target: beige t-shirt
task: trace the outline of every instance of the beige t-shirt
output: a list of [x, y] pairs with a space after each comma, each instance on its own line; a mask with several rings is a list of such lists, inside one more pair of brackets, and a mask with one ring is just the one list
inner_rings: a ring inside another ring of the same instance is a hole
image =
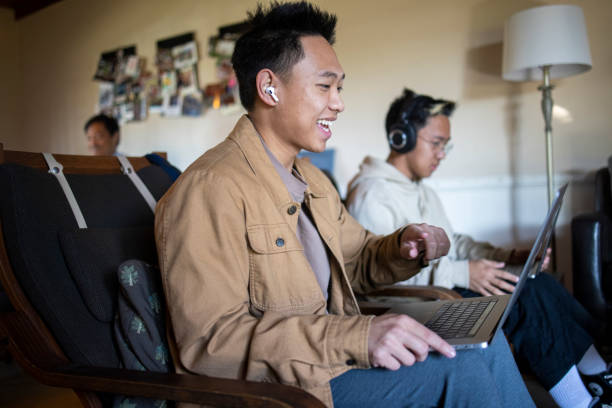
[[306, 182], [294, 167], [291, 173], [281, 164], [267, 147], [263, 139], [261, 139], [266, 152], [294, 201], [298, 204], [296, 211], [299, 211], [296, 232], [298, 238], [304, 249], [304, 253], [308, 261], [327, 302], [328, 299], [328, 292], [330, 277], [330, 268], [328, 255], [323, 242], [313, 222], [307, 207], [303, 204], [305, 192], [308, 186]]

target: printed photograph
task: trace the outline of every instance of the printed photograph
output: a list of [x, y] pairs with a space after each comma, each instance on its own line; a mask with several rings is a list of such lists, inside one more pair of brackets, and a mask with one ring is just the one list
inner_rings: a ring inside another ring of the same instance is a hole
[[195, 65], [192, 65], [178, 70], [177, 81], [177, 85], [181, 93], [185, 94], [197, 92], [198, 88], [198, 84]]
[[192, 41], [187, 43], [176, 46], [172, 48], [172, 55], [174, 62], [174, 68], [179, 69], [184, 68], [197, 63], [198, 57], [196, 43]]

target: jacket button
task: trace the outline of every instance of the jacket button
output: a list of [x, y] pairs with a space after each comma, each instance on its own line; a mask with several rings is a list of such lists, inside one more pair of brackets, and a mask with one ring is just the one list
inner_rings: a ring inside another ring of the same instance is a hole
[[357, 364], [355, 363], [357, 362], [353, 359], [350, 359], [346, 361], [346, 364], [350, 366]]
[[277, 238], [276, 241], [276, 245], [277, 247], [281, 247], [285, 245], [284, 239], [280, 238]]
[[294, 205], [290, 206], [287, 210], [287, 213], [290, 215], [292, 215], [296, 213], [297, 209], [298, 208]]

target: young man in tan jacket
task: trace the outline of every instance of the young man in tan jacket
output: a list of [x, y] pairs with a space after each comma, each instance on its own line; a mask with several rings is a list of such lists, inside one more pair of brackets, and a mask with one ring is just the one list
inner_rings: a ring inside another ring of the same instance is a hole
[[232, 62], [239, 80], [241, 102], [247, 110], [227, 139], [194, 161], [160, 201], [156, 211], [156, 237], [164, 286], [172, 327], [171, 344], [178, 371], [295, 385], [312, 393], [330, 406], [404, 406], [414, 404], [456, 406], [533, 406], [503, 337], [494, 340], [489, 350], [462, 352], [458, 354], [443, 340], [408, 316], [391, 314], [377, 317], [361, 315], [353, 291], [365, 292], [413, 276], [425, 262], [447, 254], [449, 242], [444, 230], [424, 224], [405, 226], [387, 236], [377, 236], [363, 229], [347, 212], [327, 178], [312, 165], [295, 157], [301, 149], [322, 152], [331, 134], [331, 124], [345, 108], [340, 93], [345, 75], [332, 48], [336, 18], [304, 2], [271, 5], [250, 15], [251, 30], [237, 41]]

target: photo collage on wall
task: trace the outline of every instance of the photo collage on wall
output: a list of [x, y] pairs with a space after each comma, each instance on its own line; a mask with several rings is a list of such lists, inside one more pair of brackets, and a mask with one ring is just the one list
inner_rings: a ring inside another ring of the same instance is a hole
[[221, 109], [232, 110], [233, 106], [239, 109], [239, 103], [238, 85], [236, 77], [231, 64], [231, 58], [234, 48], [236, 40], [249, 28], [248, 23], [244, 22], [228, 25], [219, 28], [217, 35], [209, 38], [209, 56], [216, 58], [216, 82], [207, 84], [204, 89], [205, 96], [207, 105], [214, 109]]
[[159, 88], [150, 90], [150, 105], [149, 109], [151, 113], [159, 113], [167, 117], [180, 116], [200, 116], [203, 112], [203, 96], [199, 86], [197, 64], [199, 55], [193, 32], [158, 41], [157, 46], [156, 64], [158, 70]]
[[155, 61], [156, 73], [146, 69], [144, 58], [138, 56], [135, 46], [123, 47], [102, 53], [93, 79], [99, 81], [99, 91], [97, 112], [113, 116], [121, 123], [144, 120], [148, 115], [157, 114], [167, 117], [192, 116], [200, 116], [208, 109], [219, 109], [223, 112], [232, 112], [240, 109], [237, 79], [232, 68], [231, 59], [236, 40], [248, 29], [247, 23], [243, 22], [220, 27], [216, 36], [209, 37], [208, 55], [215, 59], [215, 82], [209, 83], [201, 89], [199, 84], [197, 64], [199, 59], [199, 54], [194, 32], [190, 32], [157, 41]]
[[199, 87], [197, 68], [199, 56], [193, 32], [157, 41], [156, 69], [155, 74], [145, 69], [145, 59], [137, 55], [135, 46], [124, 47], [103, 53], [100, 57], [94, 79], [100, 82], [97, 111], [114, 117], [121, 123], [144, 120], [151, 114], [158, 114], [169, 117], [184, 116], [200, 116], [203, 112], [203, 94]]
[[116, 117], [121, 123], [132, 120], [141, 120], [146, 118], [146, 103], [143, 99], [141, 81], [145, 66], [145, 60], [137, 55], [135, 46], [129, 46], [102, 53], [93, 79], [100, 81], [99, 87], [98, 112], [107, 114]]

